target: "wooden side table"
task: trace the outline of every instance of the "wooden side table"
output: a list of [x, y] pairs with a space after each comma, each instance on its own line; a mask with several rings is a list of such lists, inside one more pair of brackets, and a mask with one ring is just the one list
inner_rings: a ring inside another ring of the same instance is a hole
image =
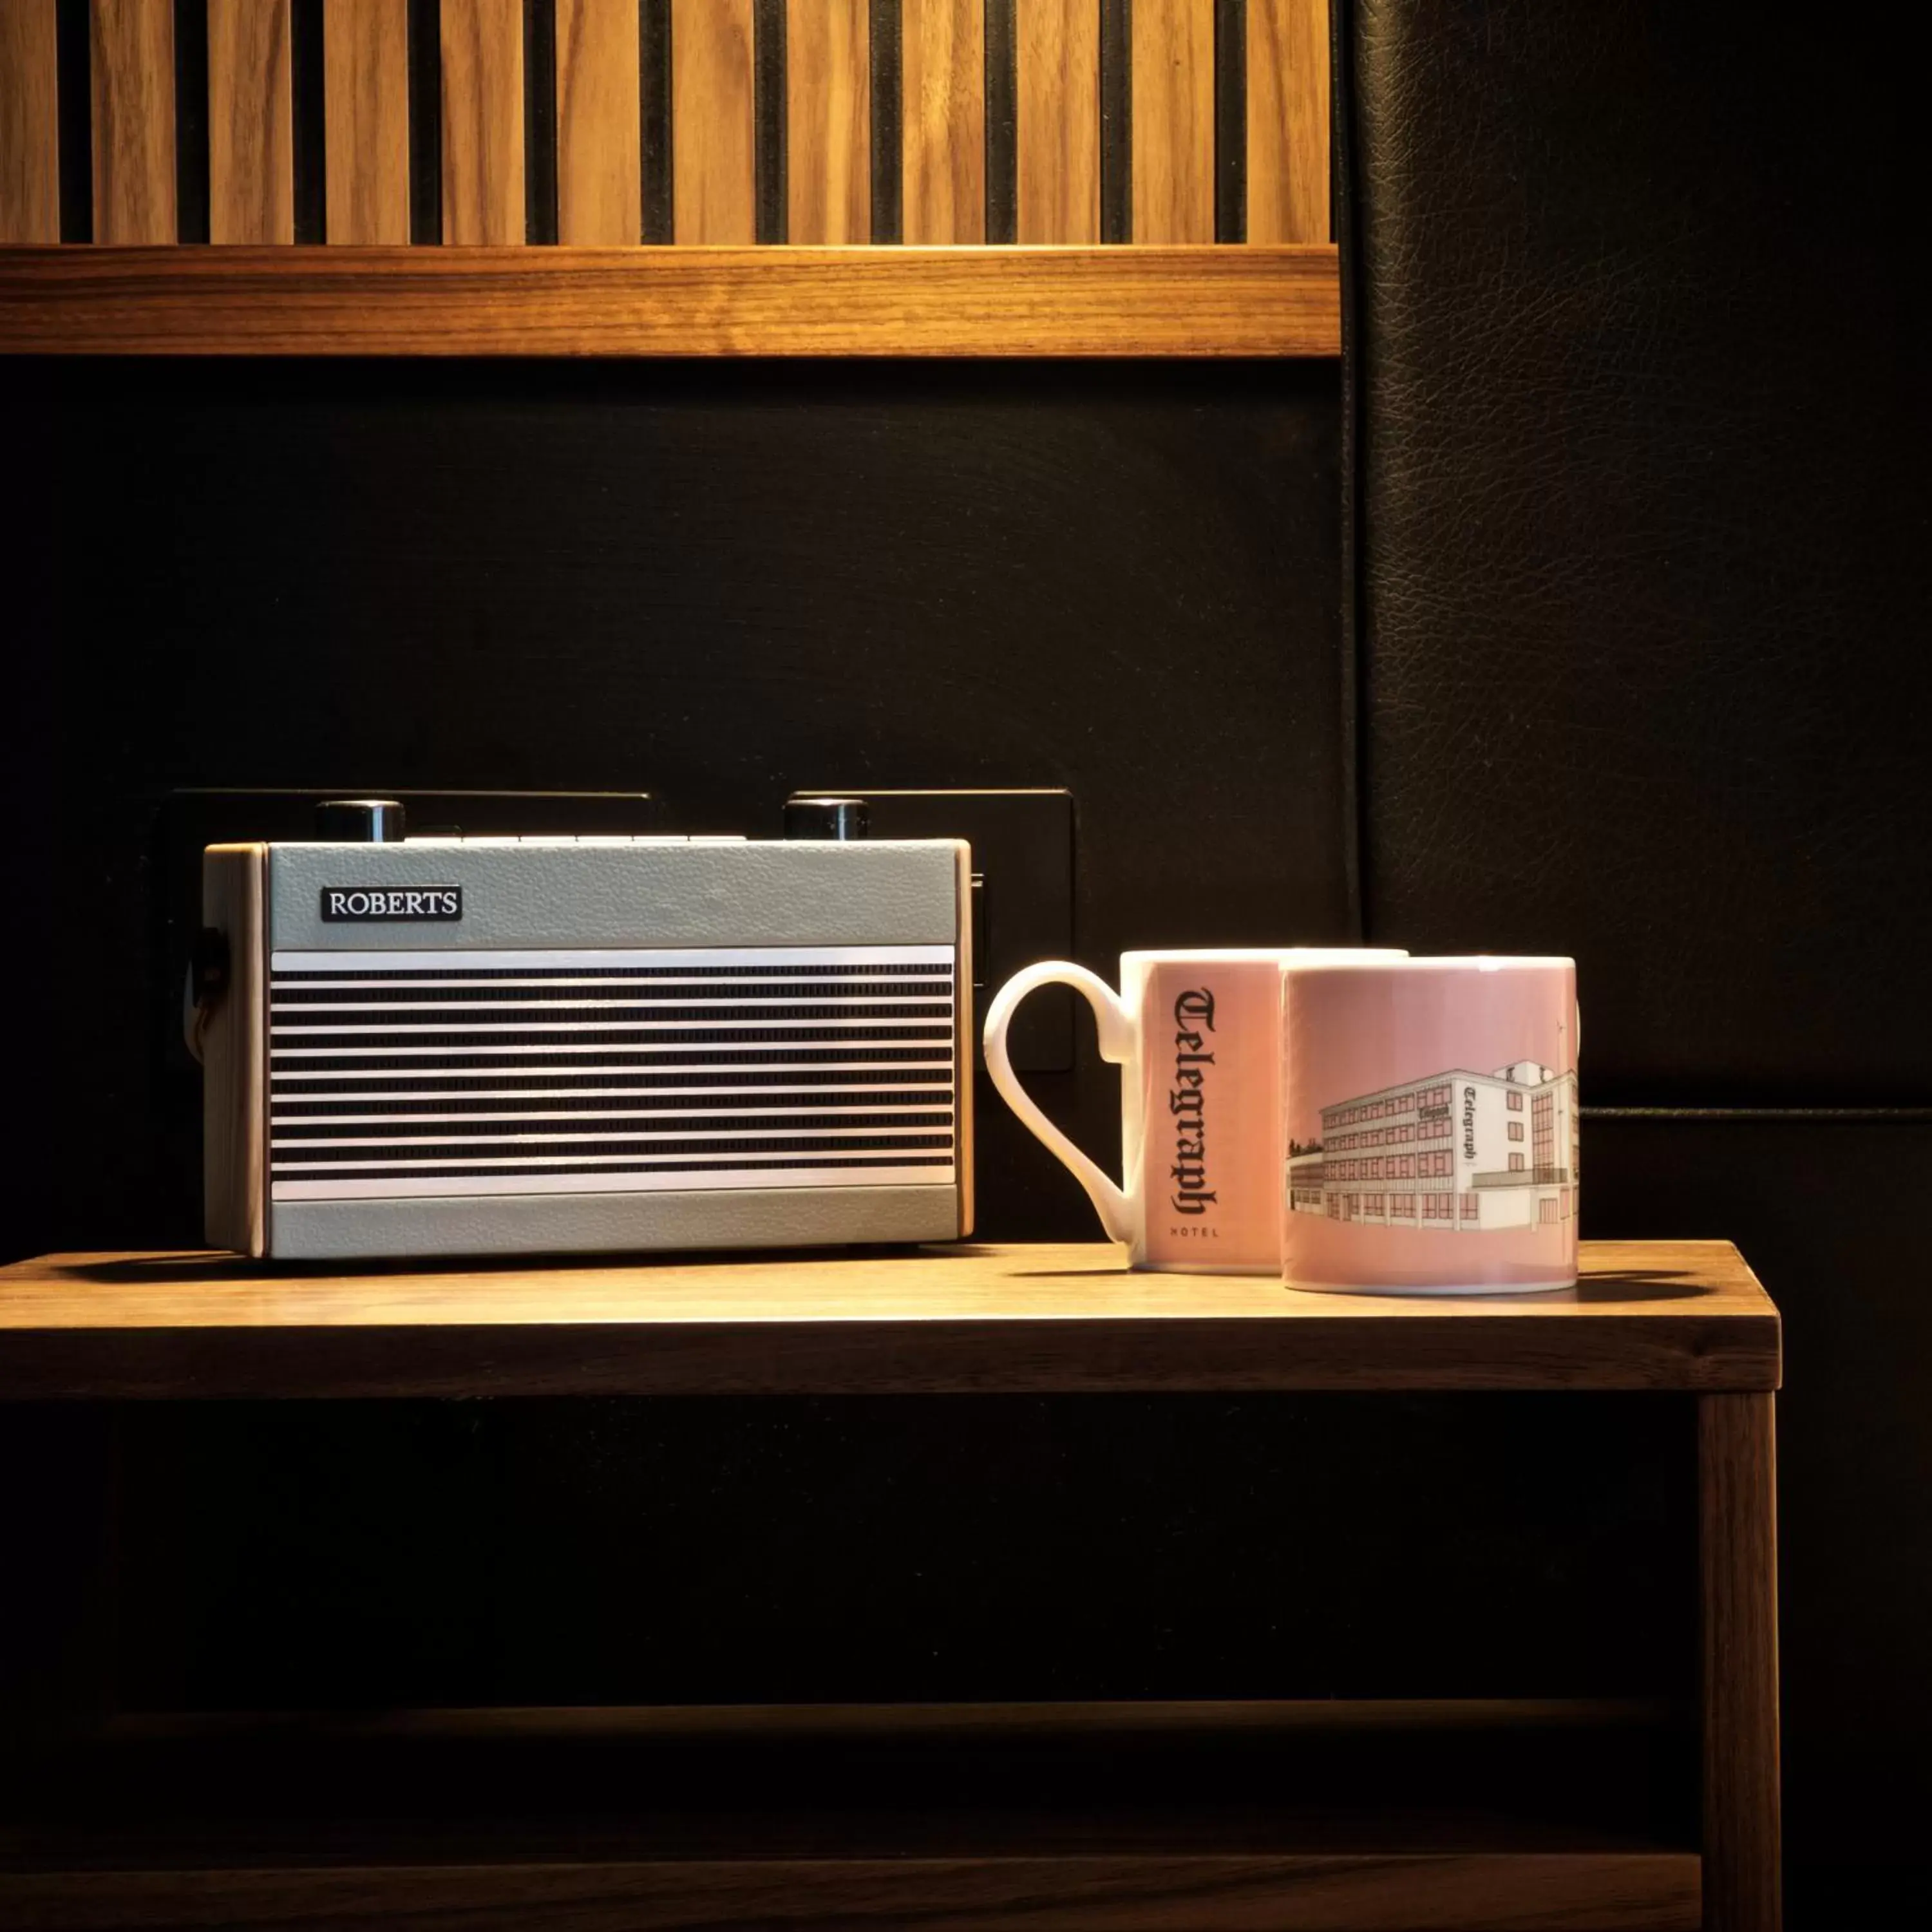
[[[763, 1835], [626, 1843], [605, 1856], [448, 1857], [394, 1843], [297, 1856], [203, 1834], [192, 1858], [88, 1842], [85, 1858], [0, 1823], [0, 1923], [70, 1928], [304, 1922], [575, 1927], [1024, 1925], [1038, 1932], [1177, 1925], [1207, 1932], [1469, 1932], [1500, 1926], [1770, 1932], [1779, 1922], [1774, 1400], [1781, 1371], [1779, 1316], [1734, 1247], [1703, 1243], [1586, 1244], [1583, 1282], [1572, 1294], [1453, 1301], [1304, 1294], [1249, 1278], [1127, 1274], [1106, 1246], [984, 1247], [688, 1264], [289, 1272], [205, 1255], [56, 1256], [0, 1270], [0, 1401], [34, 1402], [279, 1398], [1133, 1391], [1627, 1390], [1678, 1392], [1697, 1401], [1703, 1636], [1702, 1846], [1471, 1844], [1424, 1833], [1412, 1844], [1169, 1844], [1086, 1820], [1077, 1845], [970, 1820], [938, 1841], [798, 1848], [776, 1816]], [[751, 1750], [813, 1725], [853, 1736], [1108, 1736], [1168, 1725], [1221, 1732], [1335, 1723], [1337, 1709], [1240, 1706], [880, 1708], [631, 1716], [634, 1724], [736, 1738]], [[1460, 1724], [1483, 1714], [1445, 1705], [1437, 1718]], [[1424, 1706], [1402, 1707], [1402, 1722], [1432, 1721]]]

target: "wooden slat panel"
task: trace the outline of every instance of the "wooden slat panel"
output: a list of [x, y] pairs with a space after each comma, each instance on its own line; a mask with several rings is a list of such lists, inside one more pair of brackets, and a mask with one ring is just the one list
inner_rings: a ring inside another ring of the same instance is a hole
[[0, 243], [50, 243], [59, 240], [56, 0], [0, 0]]
[[671, 37], [674, 236], [678, 243], [751, 243], [756, 238], [753, 0], [673, 0]]
[[1132, 240], [1137, 243], [1207, 243], [1214, 240], [1214, 10], [1209, 0], [1134, 0], [1132, 38]]
[[1247, 0], [1246, 68], [1248, 134], [1246, 238], [1250, 242], [1324, 243], [1330, 238], [1330, 67], [1328, 0]]
[[978, 244], [985, 240], [985, 64], [983, 0], [904, 0], [902, 32], [903, 142], [903, 240], [908, 244]]
[[91, 30], [94, 240], [106, 245], [172, 242], [177, 236], [173, 0], [92, 0]]
[[324, 8], [327, 238], [331, 244], [404, 245], [410, 240], [410, 200], [408, 0], [329, 0]]
[[1018, 0], [1018, 240], [1022, 243], [1090, 243], [1100, 241], [1100, 0]]
[[416, 355], [1332, 357], [1340, 353], [1339, 278], [1336, 250], [1208, 248], [952, 250], [877, 248], [405, 250], [0, 250], [0, 353]]
[[294, 230], [290, 0], [207, 0], [210, 208], [209, 239], [214, 244], [293, 244]]
[[556, 40], [558, 241], [564, 244], [622, 245], [638, 244], [642, 232], [639, 13], [637, 0], [556, 0]]
[[443, 241], [454, 245], [514, 245], [526, 239], [522, 0], [441, 0]]
[[563, 1271], [505, 1266], [298, 1274], [208, 1254], [57, 1256], [0, 1269], [0, 1397], [137, 1399], [705, 1394], [1504, 1390], [1768, 1390], [1780, 1376], [1780, 1317], [1729, 1243], [1584, 1243], [1580, 1288], [1568, 1296], [1414, 1299], [1300, 1293], [1260, 1277], [1133, 1274], [1107, 1244], [932, 1247], [912, 1256], [599, 1264], [584, 1258]]
[[871, 237], [869, 0], [789, 0], [787, 35], [788, 152], [788, 239], [796, 244], [858, 244]]

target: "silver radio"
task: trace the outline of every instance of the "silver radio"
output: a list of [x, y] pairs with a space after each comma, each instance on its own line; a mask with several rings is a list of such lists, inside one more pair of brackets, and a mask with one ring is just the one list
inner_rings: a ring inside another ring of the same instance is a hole
[[971, 1227], [970, 861], [963, 842], [848, 838], [850, 808], [829, 801], [790, 808], [784, 841], [644, 837], [402, 838], [394, 805], [362, 800], [326, 807], [316, 842], [212, 845], [203, 857], [203, 926], [189, 1022], [205, 1066], [206, 1228], [210, 1244], [257, 1256], [309, 1259], [927, 1240], [958, 1238]]

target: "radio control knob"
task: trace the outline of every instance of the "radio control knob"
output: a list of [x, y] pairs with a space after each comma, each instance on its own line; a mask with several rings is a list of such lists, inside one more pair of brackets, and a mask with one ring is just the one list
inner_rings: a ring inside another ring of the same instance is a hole
[[318, 803], [315, 813], [316, 837], [327, 842], [397, 843], [405, 840], [406, 814], [403, 803], [389, 799], [333, 800]]
[[832, 796], [804, 796], [790, 799], [784, 808], [783, 831], [786, 840], [860, 840], [868, 836], [870, 812], [864, 799]]

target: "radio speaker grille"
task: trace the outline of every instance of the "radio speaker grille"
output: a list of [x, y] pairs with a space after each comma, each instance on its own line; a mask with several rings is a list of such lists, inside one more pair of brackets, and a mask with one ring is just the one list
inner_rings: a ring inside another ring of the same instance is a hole
[[956, 1184], [956, 954], [951, 946], [586, 951], [278, 952], [272, 956], [269, 1018], [271, 1195], [277, 1201], [678, 1190]]

